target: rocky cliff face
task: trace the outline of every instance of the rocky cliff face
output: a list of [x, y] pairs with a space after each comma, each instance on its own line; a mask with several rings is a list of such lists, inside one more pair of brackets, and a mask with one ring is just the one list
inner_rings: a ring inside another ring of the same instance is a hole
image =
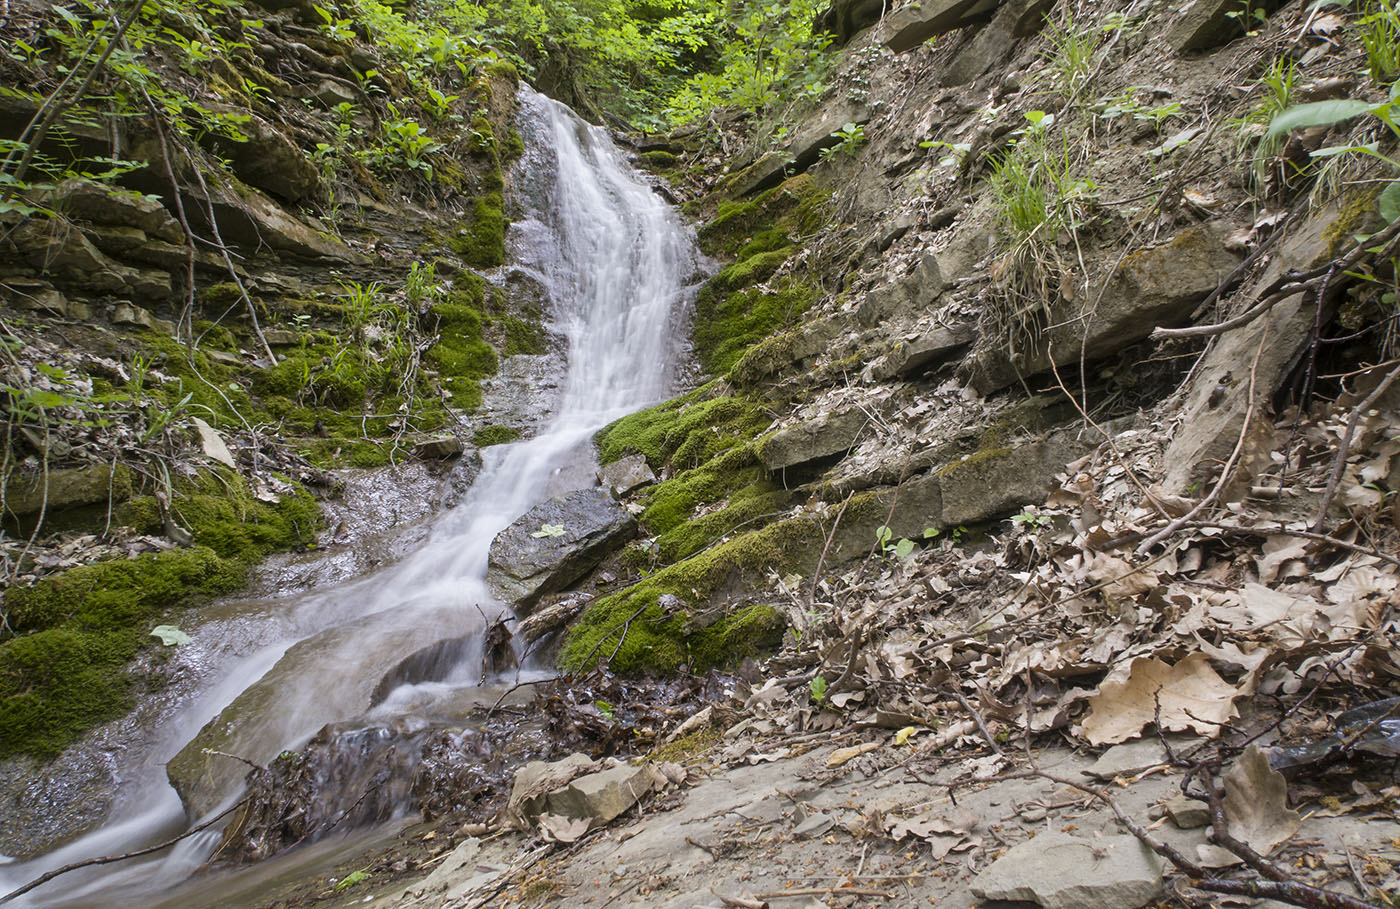
[[[1318, 376], [1355, 370], [1367, 389], [1382, 380], [1387, 312], [1374, 280], [1334, 282], [1353, 237], [1382, 226], [1365, 174], [1389, 179], [1362, 156], [1300, 167], [1310, 147], [1343, 144], [1353, 121], [1283, 137], [1264, 135], [1271, 117], [1288, 105], [1341, 96], [1378, 97], [1381, 79], [1354, 72], [1328, 36], [1287, 11], [1242, 22], [1229, 3], [1095, 5], [949, 2], [897, 5], [835, 4], [828, 16], [845, 43], [826, 97], [789, 108], [775, 137], [687, 137], [671, 148], [682, 156], [662, 166], [687, 196], [705, 248], [725, 264], [696, 302], [695, 351], [715, 381], [694, 393], [615, 424], [599, 436], [604, 461], [639, 452], [664, 481], [633, 496], [643, 530], [622, 561], [649, 574], [641, 584], [597, 602], [570, 634], [561, 658], [567, 667], [611, 634], [615, 669], [706, 665], [713, 658], [686, 651], [696, 620], [784, 609], [797, 627], [822, 579], [812, 573], [852, 558], [945, 545], [950, 536], [1001, 539], [1010, 518], [1027, 521], [1086, 464], [1147, 434], [1166, 445], [1143, 462], [1121, 461], [1149, 514], [1198, 518], [1221, 506], [1237, 508], [1295, 458], [1278, 434], [1343, 390]], [[1323, 367], [1318, 338], [1332, 333], [1370, 339], [1348, 349], [1346, 369]], [[1185, 328], [1267, 310], [1269, 316], [1233, 331]], [[1318, 508], [1324, 480], [1294, 476], [1293, 491]], [[1282, 58], [1260, 35], [1287, 28], [1298, 40]], [[624, 620], [635, 613], [653, 618], [647, 629], [632, 624], [619, 645]], [[1284, 303], [1272, 296], [1298, 274]]]

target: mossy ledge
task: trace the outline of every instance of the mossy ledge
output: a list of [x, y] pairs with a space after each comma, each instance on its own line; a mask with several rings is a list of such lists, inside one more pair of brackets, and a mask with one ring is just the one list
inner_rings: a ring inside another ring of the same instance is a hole
[[[14, 635], [0, 644], [0, 756], [27, 754], [40, 758], [54, 757], [90, 727], [117, 718], [131, 708], [139, 683], [127, 667], [143, 648], [158, 646], [148, 634], [168, 610], [200, 598], [231, 592], [243, 584], [253, 564], [274, 551], [314, 543], [320, 509], [308, 492], [298, 488], [273, 505], [257, 500], [238, 474], [223, 469], [184, 481], [171, 502], [171, 516], [193, 533], [193, 546], [129, 559], [116, 559], [80, 566], [46, 578], [33, 586], [8, 589], [4, 606]], [[159, 532], [162, 522], [156, 500], [145, 495], [122, 506], [120, 518], [142, 532]]]
[[780, 611], [763, 602], [742, 606], [709, 623], [706, 613], [712, 601], [730, 590], [756, 588], [769, 571], [802, 572], [813, 569], [824, 533], [814, 518], [798, 516], [736, 538], [662, 570], [627, 589], [594, 602], [566, 634], [559, 661], [561, 669], [574, 673], [606, 661], [614, 673], [633, 674], [652, 672], [701, 671], [730, 664], [773, 648], [779, 643], [785, 626]]

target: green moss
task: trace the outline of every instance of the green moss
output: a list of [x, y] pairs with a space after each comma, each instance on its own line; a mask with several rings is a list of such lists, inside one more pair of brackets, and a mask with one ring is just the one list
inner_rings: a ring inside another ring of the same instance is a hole
[[508, 162], [519, 158], [524, 152], [524, 140], [518, 131], [512, 126], [507, 132], [506, 137], [501, 146], [501, 160]]
[[[165, 610], [198, 597], [228, 593], [243, 584], [250, 566], [270, 552], [313, 541], [319, 514], [315, 501], [302, 489], [273, 504], [257, 500], [237, 473], [222, 471], [189, 479], [176, 489], [171, 508], [174, 518], [194, 533], [194, 546], [128, 559], [115, 559], [83, 565], [46, 578], [29, 587], [11, 587], [4, 602], [14, 636], [0, 645], [0, 756], [26, 753], [46, 758], [56, 754], [92, 725], [117, 717], [128, 708], [131, 683], [125, 669]], [[122, 506], [121, 517], [139, 530], [156, 531], [162, 524], [155, 500], [142, 496]]]
[[462, 301], [477, 299], [472, 295], [461, 296], [456, 295], [430, 307], [427, 319], [437, 332], [437, 340], [424, 354], [425, 360], [442, 374], [442, 384], [452, 395], [454, 405], [465, 410], [475, 410], [481, 403], [480, 379], [494, 374], [498, 367], [496, 351], [482, 338], [483, 315], [479, 308]]
[[706, 726], [674, 741], [656, 748], [647, 756], [648, 760], [659, 762], [684, 762], [692, 760], [702, 755], [721, 742], [723, 738], [720, 730], [712, 726]]
[[506, 220], [503, 211], [503, 198], [499, 192], [492, 192], [473, 200], [470, 214], [459, 223], [455, 233], [449, 240], [449, 247], [468, 265], [485, 268], [500, 266], [504, 263], [504, 243]]
[[478, 447], [485, 447], [512, 442], [520, 437], [520, 431], [513, 427], [497, 425], [490, 425], [475, 432], [472, 438], [472, 443]]
[[487, 76], [508, 82], [512, 87], [519, 83], [519, 73], [517, 67], [509, 61], [504, 59], [495, 59], [484, 64], [483, 70]]
[[642, 153], [639, 157], [642, 166], [651, 171], [659, 173], [673, 171], [680, 166], [680, 158], [672, 152], [661, 150], [655, 150]]
[[[752, 345], [771, 337], [794, 323], [818, 297], [816, 289], [802, 281], [786, 280], [775, 289], [749, 288], [725, 295], [703, 290], [697, 299], [694, 338], [696, 351], [703, 366], [714, 375], [728, 373]], [[780, 251], [752, 257], [758, 259], [779, 255]]]
[[545, 352], [547, 334], [543, 325], [538, 319], [525, 319], [515, 316], [492, 316], [491, 321], [492, 325], [497, 327], [504, 333], [501, 352], [503, 356], [508, 357], [520, 354], [537, 355]]
[[1322, 239], [1327, 251], [1305, 265], [1314, 267], [1339, 255], [1344, 247], [1354, 242], [1354, 235], [1359, 231], [1366, 221], [1376, 215], [1376, 200], [1380, 192], [1379, 188], [1366, 190], [1354, 190], [1346, 194], [1333, 221], [1325, 228]]
[[722, 396], [714, 397], [715, 383], [711, 383], [687, 394], [623, 418], [604, 428], [597, 437], [602, 464], [611, 463], [631, 451], [641, 453], [655, 470], [670, 464], [685, 469], [698, 466], [723, 452], [742, 444], [753, 437], [771, 422], [760, 403], [746, 398]]
[[[736, 538], [669, 567], [623, 591], [594, 602], [566, 634], [559, 665], [572, 673], [596, 664], [617, 649], [610, 666], [616, 672], [627, 674], [651, 671], [669, 673], [686, 666], [694, 672], [729, 664], [776, 646], [784, 629], [780, 614], [768, 605], [753, 605], [709, 624], [699, 617], [717, 591], [760, 584], [770, 571], [811, 571], [820, 550], [821, 527], [813, 518], [805, 517], [783, 521]], [[670, 593], [681, 606], [668, 613], [660, 607], [660, 598]], [[631, 619], [624, 638], [621, 627]]]
[[952, 462], [938, 469], [937, 474], [941, 476], [948, 476], [956, 473], [973, 475], [986, 474], [994, 462], [1012, 453], [1013, 449], [1009, 447], [985, 447], [972, 454], [964, 459]]

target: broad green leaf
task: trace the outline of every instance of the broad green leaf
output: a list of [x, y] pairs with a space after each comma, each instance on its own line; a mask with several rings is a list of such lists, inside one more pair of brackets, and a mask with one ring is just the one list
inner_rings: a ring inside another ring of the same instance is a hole
[[190, 635], [180, 630], [177, 626], [169, 625], [160, 625], [151, 630], [150, 635], [159, 638], [164, 646], [177, 646], [189, 643], [192, 639]]
[[534, 538], [559, 537], [565, 535], [565, 529], [562, 525], [548, 524], [543, 524], [540, 530], [536, 531], [530, 535]]
[[895, 548], [895, 556], [902, 559], [909, 557], [912, 553], [915, 547], [915, 542], [905, 537], [899, 541]]
[[1381, 216], [1387, 224], [1392, 223], [1400, 217], [1400, 179], [1390, 183], [1383, 189], [1378, 198], [1378, 209]]
[[1372, 111], [1373, 105], [1363, 101], [1352, 99], [1334, 99], [1297, 105], [1278, 113], [1270, 123], [1266, 135], [1270, 137], [1281, 135], [1295, 129], [1317, 126], [1332, 125]]

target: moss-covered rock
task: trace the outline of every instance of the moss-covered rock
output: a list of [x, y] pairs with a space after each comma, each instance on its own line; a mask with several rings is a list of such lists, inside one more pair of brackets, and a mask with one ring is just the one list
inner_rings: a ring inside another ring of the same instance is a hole
[[473, 434], [472, 443], [478, 447], [485, 447], [512, 442], [520, 438], [520, 432], [517, 428], [499, 425], [491, 425], [478, 430]]
[[601, 462], [607, 465], [631, 451], [643, 454], [653, 469], [659, 470], [670, 464], [682, 470], [697, 467], [721, 453], [747, 442], [771, 422], [761, 403], [747, 398], [720, 395], [718, 383], [712, 382], [689, 393], [618, 420], [603, 429], [597, 436]]
[[[725, 374], [735, 367], [750, 347], [795, 324], [819, 296], [815, 288], [805, 282], [790, 279], [782, 282], [775, 288], [751, 287], [725, 295], [704, 289], [697, 300], [694, 339], [696, 352], [705, 368], [714, 374]], [[750, 262], [760, 259], [747, 274], [759, 274], [779, 252], [756, 255]]]
[[[257, 500], [239, 475], [223, 470], [193, 478], [175, 492], [170, 509], [172, 518], [194, 533], [194, 546], [128, 559], [116, 559], [80, 566], [46, 578], [29, 587], [11, 587], [4, 604], [14, 636], [0, 644], [0, 755], [23, 753], [52, 757], [90, 726], [115, 718], [129, 708], [132, 684], [125, 667], [148, 640], [149, 631], [167, 609], [199, 597], [226, 593], [242, 585], [251, 566], [270, 552], [312, 542], [319, 518], [319, 507], [308, 493], [300, 489], [273, 504]], [[121, 518], [141, 530], [154, 531], [163, 524], [155, 499], [139, 496], [123, 507]]]
[[503, 210], [503, 198], [498, 190], [477, 198], [473, 201], [469, 212], [459, 223], [455, 232], [449, 239], [449, 247], [467, 264], [474, 267], [489, 268], [504, 264], [504, 244], [506, 220]]

